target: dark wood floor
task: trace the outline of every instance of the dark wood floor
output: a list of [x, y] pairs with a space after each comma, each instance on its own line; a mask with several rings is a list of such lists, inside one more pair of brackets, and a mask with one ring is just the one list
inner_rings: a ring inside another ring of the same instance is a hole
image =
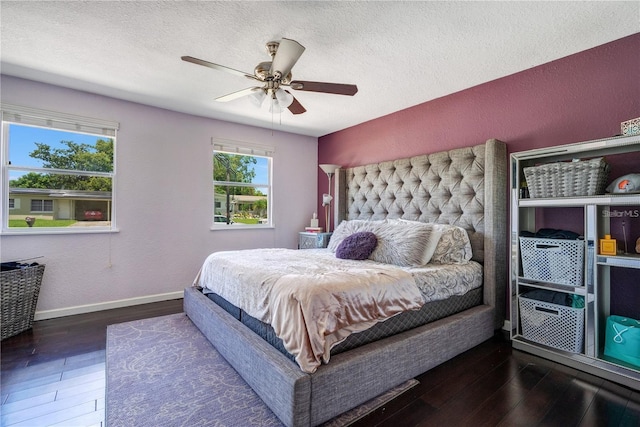
[[[640, 426], [640, 393], [610, 382], [519, 351], [512, 350], [509, 342], [499, 334], [493, 339], [418, 377], [420, 384], [383, 407], [355, 423], [356, 427], [466, 426]], [[33, 329], [2, 341], [0, 425], [7, 427], [28, 426], [104, 426], [104, 385], [106, 326], [110, 324], [181, 312], [183, 300], [176, 300], [36, 322]]]
[[106, 325], [169, 314], [182, 312], [182, 299], [174, 300], [34, 322], [33, 329], [3, 340], [1, 344], [1, 389], [0, 426], [6, 427], [73, 426], [104, 426]]

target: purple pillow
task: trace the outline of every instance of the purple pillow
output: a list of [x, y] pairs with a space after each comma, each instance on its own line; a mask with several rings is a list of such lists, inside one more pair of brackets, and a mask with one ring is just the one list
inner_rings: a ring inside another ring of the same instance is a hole
[[364, 260], [368, 258], [377, 246], [377, 238], [375, 234], [367, 231], [353, 233], [344, 239], [339, 245], [336, 250], [336, 257], [341, 259]]

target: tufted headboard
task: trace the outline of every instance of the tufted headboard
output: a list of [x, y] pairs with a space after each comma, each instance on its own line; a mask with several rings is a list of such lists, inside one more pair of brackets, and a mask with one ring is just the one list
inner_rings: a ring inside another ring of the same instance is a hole
[[353, 167], [338, 170], [336, 181], [336, 225], [343, 220], [399, 218], [417, 221], [458, 225], [467, 230], [473, 248], [473, 259], [484, 264], [484, 302], [496, 308], [496, 326], [501, 328], [505, 317], [505, 292], [507, 276], [506, 232], [508, 227], [507, 206], [507, 157], [505, 143], [492, 139], [480, 145], [373, 164]]

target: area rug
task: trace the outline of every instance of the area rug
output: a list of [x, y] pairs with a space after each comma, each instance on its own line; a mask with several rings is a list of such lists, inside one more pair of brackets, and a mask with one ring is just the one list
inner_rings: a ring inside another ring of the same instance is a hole
[[[201, 333], [186, 315], [182, 313], [107, 326], [106, 384], [106, 427], [135, 427], [219, 426], [224, 427], [283, 426], [279, 420]], [[415, 380], [410, 380], [360, 406], [325, 423], [324, 427], [346, 427], [419, 383]]]

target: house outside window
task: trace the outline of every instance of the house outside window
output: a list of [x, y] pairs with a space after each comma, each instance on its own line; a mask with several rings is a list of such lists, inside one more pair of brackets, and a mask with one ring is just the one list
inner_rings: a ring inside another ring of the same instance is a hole
[[2, 190], [2, 233], [68, 233], [110, 231], [115, 230], [114, 194], [115, 170], [115, 139], [118, 123], [11, 105], [2, 104], [2, 141], [0, 153], [2, 168], [0, 183]]
[[273, 148], [247, 143], [213, 139], [213, 183], [214, 203], [212, 220], [214, 229], [248, 227], [259, 227], [272, 226], [272, 202], [271, 197]]

